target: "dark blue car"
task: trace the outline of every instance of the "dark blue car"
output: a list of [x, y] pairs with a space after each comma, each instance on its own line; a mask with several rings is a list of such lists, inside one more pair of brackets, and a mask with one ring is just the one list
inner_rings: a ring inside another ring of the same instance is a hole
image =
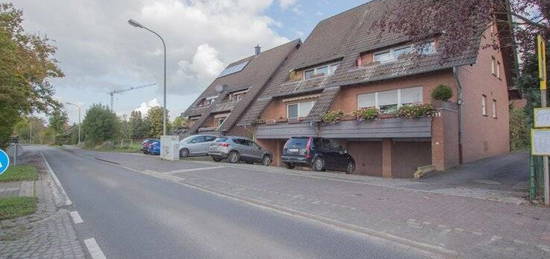
[[148, 153], [152, 155], [160, 155], [160, 141], [156, 140], [150, 143], [148, 147]]

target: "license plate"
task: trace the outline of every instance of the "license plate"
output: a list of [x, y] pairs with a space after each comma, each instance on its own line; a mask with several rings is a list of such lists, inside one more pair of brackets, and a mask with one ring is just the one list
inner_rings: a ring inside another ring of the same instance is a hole
[[299, 152], [299, 149], [289, 149], [289, 152]]

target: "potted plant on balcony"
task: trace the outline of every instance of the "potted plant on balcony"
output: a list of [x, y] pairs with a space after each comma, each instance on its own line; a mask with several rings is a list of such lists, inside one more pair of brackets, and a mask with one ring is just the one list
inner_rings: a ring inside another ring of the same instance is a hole
[[363, 108], [354, 112], [355, 117], [356, 115], [357, 120], [363, 121], [364, 120], [372, 120], [377, 119], [380, 113], [379, 110], [375, 107], [369, 107], [367, 108]]
[[435, 116], [436, 112], [436, 111], [432, 106], [431, 104], [415, 104], [413, 105], [409, 105], [403, 106], [398, 110], [397, 115], [399, 118], [410, 119], [415, 119], [425, 117], [431, 117]]
[[341, 111], [327, 111], [321, 118], [322, 122], [327, 123], [335, 123], [339, 121], [344, 117], [344, 113]]

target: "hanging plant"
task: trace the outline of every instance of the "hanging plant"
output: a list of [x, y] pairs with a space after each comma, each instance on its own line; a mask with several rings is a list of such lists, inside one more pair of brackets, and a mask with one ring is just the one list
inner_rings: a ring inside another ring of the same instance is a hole
[[365, 108], [358, 110], [355, 111], [354, 114], [358, 120], [372, 120], [377, 119], [380, 113], [379, 110], [375, 107], [367, 107], [369, 108]]
[[341, 111], [327, 111], [321, 118], [321, 120], [325, 123], [332, 123], [338, 121], [339, 121], [344, 117], [344, 113]]

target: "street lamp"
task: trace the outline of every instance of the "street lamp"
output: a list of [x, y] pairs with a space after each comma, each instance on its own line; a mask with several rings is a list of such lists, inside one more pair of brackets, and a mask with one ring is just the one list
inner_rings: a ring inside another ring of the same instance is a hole
[[71, 105], [73, 105], [77, 107], [78, 109], [78, 118], [79, 122], [78, 133], [78, 145], [82, 144], [81, 143], [81, 106], [77, 104], [69, 102], [66, 102], [66, 104]]
[[163, 92], [163, 135], [167, 135], [167, 122], [166, 95], [166, 45], [164, 40], [159, 34], [143, 25], [132, 19], [131, 19], [127, 22], [131, 25], [135, 27], [144, 29], [156, 35], [162, 42], [164, 50], [164, 73]]

